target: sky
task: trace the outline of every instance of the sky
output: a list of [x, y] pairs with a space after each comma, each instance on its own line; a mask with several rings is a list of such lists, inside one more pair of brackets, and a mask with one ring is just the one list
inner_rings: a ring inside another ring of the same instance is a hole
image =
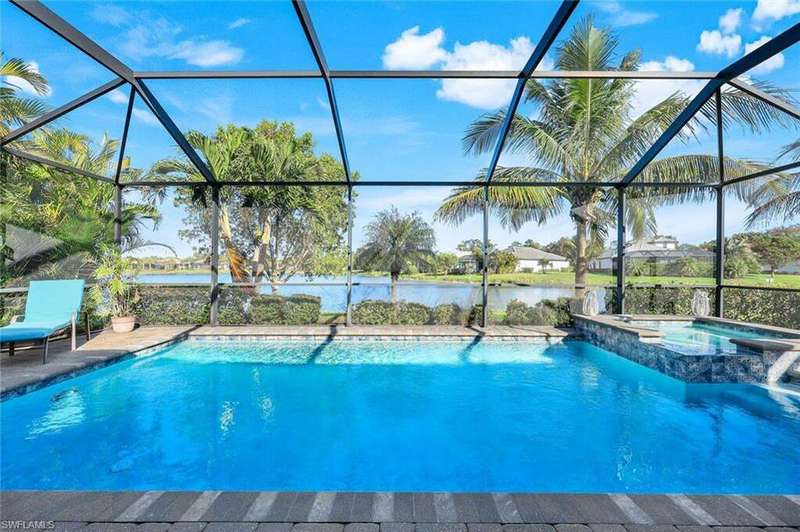
[[[310, 0], [308, 6], [330, 69], [444, 69], [517, 70], [524, 64], [559, 5], [553, 1], [437, 2], [346, 2]], [[317, 69], [290, 1], [125, 2], [48, 0], [44, 3], [135, 70], [200, 70]], [[507, 107], [514, 80], [339, 80], [334, 83], [351, 168], [364, 180], [471, 180], [488, 162], [491, 154], [465, 155], [461, 139], [468, 125], [482, 114]], [[639, 47], [644, 70], [717, 71], [800, 20], [800, 0], [628, 2], [583, 0], [560, 35], [562, 40], [585, 16], [593, 16], [598, 25], [611, 27], [619, 39], [618, 55]], [[220, 124], [256, 125], [261, 119], [286, 120], [314, 135], [316, 151], [340, 157], [324, 84], [318, 79], [285, 80], [151, 80], [147, 84], [182, 130], [196, 129], [209, 134]], [[111, 73], [8, 3], [1, 3], [2, 49], [8, 57], [20, 57], [34, 64], [52, 83], [45, 102], [55, 107], [112, 79]], [[360, 187], [356, 203], [355, 246], [363, 242], [364, 228], [377, 212], [393, 204], [403, 212], [419, 211], [427, 221], [451, 190], [447, 187], [403, 188]], [[129, 89], [123, 87], [66, 116], [60, 123], [96, 139], [121, 136]], [[136, 101], [126, 154], [140, 168], [177, 153], [173, 142], [141, 102]], [[714, 204], [663, 207], [657, 214], [659, 233], [675, 235], [681, 242], [696, 243], [714, 239]], [[758, 135], [733, 127], [725, 133], [726, 155], [774, 162], [782, 146], [798, 137], [798, 128]], [[528, 224], [515, 233], [492, 221], [489, 237], [500, 246], [529, 239], [545, 243], [574, 233], [566, 214], [543, 225]], [[747, 73], [749, 80], [762, 80], [800, 92], [800, 44]], [[640, 113], [678, 89], [691, 97], [702, 87], [703, 81], [639, 82], [633, 112]], [[162, 206], [163, 222], [147, 235], [151, 240], [170, 244], [185, 256], [193, 245], [176, 237], [183, 214], [168, 201]], [[439, 250], [452, 251], [460, 240], [481, 237], [481, 221], [477, 216], [456, 227], [434, 223]], [[662, 154], [715, 153], [715, 137], [709, 132], [686, 144], [672, 142]], [[746, 213], [743, 205], [730, 200], [726, 214], [726, 231], [740, 231]], [[527, 164], [524, 154], [503, 153], [500, 165]], [[552, 50], [540, 68], [554, 69]], [[518, 112], [534, 116], [536, 109], [522, 104]]]

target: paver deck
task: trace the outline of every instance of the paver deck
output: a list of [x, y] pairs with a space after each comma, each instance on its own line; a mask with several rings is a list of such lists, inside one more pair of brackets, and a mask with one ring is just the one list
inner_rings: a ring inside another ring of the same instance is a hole
[[800, 496], [741, 496], [586, 494], [435, 493], [351, 492], [229, 492], [219, 491], [185, 492], [154, 491], [140, 492], [70, 492], [0, 491], [0, 516], [3, 522], [53, 521], [57, 529], [130, 530], [136, 527], [149, 530], [258, 530], [274, 532], [502, 532], [656, 532], [709, 532], [713, 528], [721, 532], [748, 532], [760, 529], [776, 532], [795, 530], [800, 526]]

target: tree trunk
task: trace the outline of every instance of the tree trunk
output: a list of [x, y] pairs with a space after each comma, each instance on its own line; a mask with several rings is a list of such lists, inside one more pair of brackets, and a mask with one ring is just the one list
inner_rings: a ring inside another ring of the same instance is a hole
[[586, 221], [582, 220], [576, 220], [576, 249], [575, 272], [575, 297], [583, 297], [586, 288], [588, 272], [587, 249], [587, 231], [588, 225]]
[[391, 300], [392, 304], [397, 304], [397, 284], [399, 277], [399, 272], [390, 272], [391, 284]]
[[227, 210], [223, 208], [220, 213], [219, 227], [220, 229], [220, 239], [224, 245], [229, 264], [229, 268], [233, 282], [240, 283], [244, 283], [249, 282], [249, 276], [244, 263], [244, 259], [242, 255], [233, 243], [232, 232]]

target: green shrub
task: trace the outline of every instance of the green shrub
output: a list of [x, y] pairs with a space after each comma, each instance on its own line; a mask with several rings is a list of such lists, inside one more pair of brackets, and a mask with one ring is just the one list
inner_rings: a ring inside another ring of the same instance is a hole
[[285, 303], [285, 298], [276, 294], [265, 294], [263, 295], [257, 295], [252, 298], [250, 302], [249, 313], [249, 322], [258, 325], [284, 325]]
[[433, 324], [438, 325], [459, 325], [464, 323], [464, 313], [458, 304], [439, 304], [431, 311], [431, 319]]
[[233, 287], [228, 288], [223, 288], [219, 298], [218, 319], [219, 325], [240, 325], [248, 323], [248, 318], [245, 310], [248, 300], [248, 294], [239, 288]]
[[0, 294], [0, 327], [9, 324], [13, 316], [22, 316], [24, 312], [27, 294], [24, 292], [19, 292], [15, 293]]
[[571, 310], [572, 306], [578, 304], [579, 298], [569, 297], [562, 297], [554, 300], [548, 299], [542, 300], [537, 306], [541, 306], [542, 312], [541, 320], [547, 324], [560, 327], [572, 326], [572, 319]]
[[567, 326], [572, 324], [571, 314], [569, 310], [571, 298], [559, 298], [555, 300], [543, 300], [538, 302], [532, 307], [521, 301], [515, 299], [509, 302], [506, 308], [505, 318], [502, 323], [508, 325]]
[[725, 288], [723, 292], [723, 313], [725, 318], [791, 328], [800, 329], [800, 291], [789, 291]]
[[321, 301], [320, 297], [303, 294], [298, 294], [290, 296], [286, 299], [284, 309], [283, 322], [288, 325], [298, 325], [313, 324], [319, 321], [321, 305]]
[[531, 308], [526, 304], [516, 299], [514, 299], [507, 304], [504, 323], [508, 325], [517, 325], [530, 324], [530, 312]]
[[353, 306], [353, 322], [357, 324], [366, 325], [425, 325], [431, 320], [431, 310], [426, 306], [418, 303], [402, 302], [395, 304], [388, 302], [372, 300], [366, 300]]
[[205, 324], [209, 323], [210, 302], [209, 291], [208, 287], [198, 287], [192, 286], [180, 287], [146, 286], [136, 286], [134, 300], [131, 305], [131, 309], [140, 325], [182, 325]]
[[[631, 286], [625, 286], [625, 314], [660, 314], [692, 316], [691, 304], [697, 288], [692, 287], [672, 286], [643, 287]], [[616, 309], [616, 290], [607, 290], [606, 294], [607, 304], [611, 310]], [[715, 299], [714, 287], [699, 288], [708, 294], [712, 307]]]
[[409, 302], [398, 302], [393, 309], [392, 324], [405, 325], [423, 325], [429, 323], [431, 316], [431, 310], [426, 306], [422, 304]]
[[472, 326], [481, 326], [483, 309], [483, 304], [477, 304], [472, 306], [469, 313], [467, 320], [467, 325]]
[[391, 303], [382, 301], [372, 300], [365, 300], [354, 305], [352, 311], [352, 319], [354, 324], [369, 325], [383, 325], [391, 323], [393, 311]]
[[276, 294], [255, 295], [251, 300], [248, 315], [248, 322], [257, 325], [302, 325], [313, 324], [319, 322], [321, 302], [319, 297], [303, 294], [298, 294], [286, 297]]

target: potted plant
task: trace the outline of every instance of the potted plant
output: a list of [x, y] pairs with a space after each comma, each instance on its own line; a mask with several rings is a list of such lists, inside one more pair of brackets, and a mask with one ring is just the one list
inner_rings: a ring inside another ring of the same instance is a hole
[[136, 297], [131, 282], [136, 273], [135, 261], [124, 256], [121, 251], [113, 246], [101, 246], [99, 255], [95, 260], [95, 283], [91, 290], [93, 298], [97, 301], [108, 306], [110, 312], [113, 332], [123, 333], [132, 331], [135, 325], [135, 318], [129, 310]]

